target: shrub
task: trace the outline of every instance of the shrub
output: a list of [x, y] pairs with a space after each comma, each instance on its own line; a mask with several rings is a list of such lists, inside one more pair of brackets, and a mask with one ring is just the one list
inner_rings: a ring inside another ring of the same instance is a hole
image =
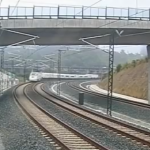
[[122, 67], [121, 64], [118, 64], [116, 68], [116, 71], [117, 73], [121, 71]]
[[136, 65], [136, 61], [134, 59], [132, 62], [132, 66], [135, 67]]

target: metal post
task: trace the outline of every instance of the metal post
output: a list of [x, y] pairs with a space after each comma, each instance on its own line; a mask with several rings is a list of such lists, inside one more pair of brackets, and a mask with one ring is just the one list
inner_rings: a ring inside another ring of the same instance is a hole
[[150, 45], [147, 45], [147, 50], [148, 64], [148, 98], [147, 96], [148, 100], [148, 104], [150, 104]]
[[39, 68], [38, 61], [36, 67], [37, 73], [39, 70]]
[[112, 99], [113, 85], [113, 69], [114, 55], [114, 34], [110, 36], [110, 40], [109, 51], [109, 64], [108, 79], [108, 88], [107, 103], [107, 114], [111, 116], [112, 106]]
[[52, 64], [52, 72], [54, 73], [55, 72], [55, 68], [53, 67], [55, 66], [53, 61]]
[[[0, 60], [0, 96], [2, 93], [2, 64]], [[2, 54], [2, 50], [0, 51], [1, 53], [0, 52], [1, 55], [0, 59], [1, 61]]]
[[61, 89], [60, 85], [61, 79], [60, 74], [61, 76], [61, 52], [63, 51], [59, 50], [58, 51], [58, 76], [57, 89], [57, 95], [61, 96], [60, 95], [60, 91]]
[[1, 49], [1, 60], [0, 73], [1, 84], [0, 87], [1, 85], [0, 89], [1, 87], [0, 94], [3, 94], [3, 90], [4, 86], [3, 88], [4, 81], [3, 77], [4, 79], [3, 74], [4, 69], [3, 71], [4, 67], [4, 49]]
[[150, 19], [150, 8], [149, 10], [149, 21]]
[[83, 105], [84, 103], [84, 94], [85, 93], [81, 92], [79, 94], [79, 105]]
[[103, 67], [100, 71], [100, 83], [103, 79]]
[[51, 61], [49, 61], [50, 65], [49, 63], [49, 73], [51, 73]]
[[24, 63], [24, 82], [26, 82], [26, 60]]
[[106, 6], [105, 11], [105, 20], [107, 17], [107, 10], [108, 10]]
[[59, 16], [60, 6], [58, 6], [57, 15], [58, 20], [59, 18]]
[[35, 17], [34, 18], [35, 13], [35, 6], [33, 6], [33, 20]]
[[84, 19], [84, 7], [82, 5], [82, 19]]
[[10, 6], [8, 6], [8, 20], [9, 18], [10, 10]]
[[12, 58], [12, 65], [11, 63], [12, 67], [11, 65], [12, 78], [11, 82], [13, 83], [12, 86], [14, 85], [14, 75], [13, 77], [14, 73], [14, 60]]
[[9, 75], [7, 70], [7, 90], [9, 87]]
[[51, 62], [50, 60], [50, 72], [54, 73], [54, 63], [53, 58]]
[[128, 21], [130, 18], [130, 8], [128, 6]]

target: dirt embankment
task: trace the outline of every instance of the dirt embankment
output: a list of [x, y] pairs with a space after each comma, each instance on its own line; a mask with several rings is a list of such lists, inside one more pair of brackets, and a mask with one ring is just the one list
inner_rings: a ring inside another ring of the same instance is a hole
[[[149, 64], [145, 63], [147, 62], [136, 65], [135, 67], [131, 67], [124, 69], [119, 72], [114, 74], [113, 92], [130, 96], [143, 99], [147, 99], [148, 87], [148, 65]], [[100, 85], [100, 87], [107, 90], [107, 85], [108, 79], [104, 79], [99, 85]]]

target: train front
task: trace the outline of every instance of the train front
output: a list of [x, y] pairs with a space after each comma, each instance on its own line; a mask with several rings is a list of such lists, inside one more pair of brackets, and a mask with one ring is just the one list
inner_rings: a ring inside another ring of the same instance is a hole
[[29, 81], [35, 82], [40, 80], [39, 79], [37, 73], [33, 72], [31, 72], [29, 77]]

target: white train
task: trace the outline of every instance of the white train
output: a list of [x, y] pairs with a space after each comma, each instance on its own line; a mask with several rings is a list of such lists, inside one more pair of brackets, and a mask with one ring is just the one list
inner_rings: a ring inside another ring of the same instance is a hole
[[[78, 74], [60, 74], [60, 78], [65, 79], [83, 79], [81, 78], [86, 79], [98, 78], [99, 76], [95, 74], [86, 74], [82, 75]], [[42, 73], [42, 78], [46, 78], [44, 79], [48, 78], [52, 78], [55, 79], [59, 77], [57, 73]]]
[[40, 81], [42, 78], [42, 73], [40, 72], [31, 72], [29, 77], [29, 81], [35, 81], [33, 82]]
[[35, 72], [31, 72], [29, 77], [29, 81], [39, 81], [43, 78], [44, 79], [56, 79], [60, 77], [62, 79], [94, 79], [99, 78], [99, 76], [95, 74], [86, 74], [82, 75], [78, 74], [60, 74], [58, 77], [58, 73], [45, 73]]

